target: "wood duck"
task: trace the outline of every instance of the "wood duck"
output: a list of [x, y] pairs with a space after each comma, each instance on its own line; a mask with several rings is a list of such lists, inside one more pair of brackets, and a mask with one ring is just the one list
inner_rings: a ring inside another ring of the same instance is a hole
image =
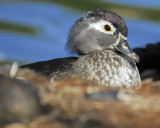
[[66, 44], [66, 49], [72, 54], [77, 54], [79, 57], [73, 57], [53, 59], [53, 60], [39, 62], [22, 66], [20, 68], [29, 68], [46, 76], [49, 78], [60, 79], [75, 77], [77, 77], [85, 80], [89, 80], [98, 85], [110, 86], [117, 87], [141, 87], [141, 82], [139, 72], [136, 66], [136, 62], [139, 62], [139, 58], [136, 53], [132, 51], [127, 42], [127, 36], [128, 32], [127, 27], [124, 20], [118, 15], [112, 12], [105, 10], [96, 10], [94, 11], [90, 11], [76, 21], [71, 28], [68, 36], [68, 40]]

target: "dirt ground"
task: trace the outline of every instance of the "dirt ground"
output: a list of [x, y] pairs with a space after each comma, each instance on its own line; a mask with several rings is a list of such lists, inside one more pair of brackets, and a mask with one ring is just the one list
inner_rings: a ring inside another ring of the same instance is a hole
[[76, 79], [64, 80], [56, 81], [52, 80], [50, 81], [43, 77], [29, 70], [25, 69], [19, 69], [15, 76], [8, 75], [9, 73], [9, 68], [0, 68], [0, 102], [0, 127], [5, 128], [91, 128], [136, 128], [160, 128], [160, 81], [155, 81], [151, 78], [146, 79], [142, 81], [142, 87], [139, 89], [132, 88], [130, 89], [99, 86], [94, 85], [89, 82]]

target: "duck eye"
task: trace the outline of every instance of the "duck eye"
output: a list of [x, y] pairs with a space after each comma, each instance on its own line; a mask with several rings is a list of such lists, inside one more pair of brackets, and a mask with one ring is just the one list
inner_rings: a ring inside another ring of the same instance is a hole
[[105, 26], [104, 24], [104, 28], [107, 32], [111, 32], [112, 30], [110, 25], [106, 24]]

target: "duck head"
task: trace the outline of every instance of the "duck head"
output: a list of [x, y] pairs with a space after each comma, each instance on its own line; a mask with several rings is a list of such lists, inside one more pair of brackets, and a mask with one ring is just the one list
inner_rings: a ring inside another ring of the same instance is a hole
[[94, 10], [96, 11], [91, 11], [87, 13], [82, 17], [75, 22], [72, 27], [69, 33], [68, 40], [66, 44], [66, 48], [70, 51], [70, 53], [81, 55], [89, 54], [91, 52], [98, 50], [103, 50], [108, 49], [120, 52], [120, 53], [124, 54], [130, 58], [137, 62], [139, 62], [139, 58], [136, 54], [129, 46], [127, 42], [127, 36], [128, 32], [126, 24], [122, 17], [112, 12], [104, 10]]

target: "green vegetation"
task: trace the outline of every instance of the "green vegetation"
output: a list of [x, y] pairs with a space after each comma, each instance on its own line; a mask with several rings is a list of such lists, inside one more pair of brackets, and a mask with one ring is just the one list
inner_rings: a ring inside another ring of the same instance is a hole
[[138, 7], [123, 5], [107, 2], [105, 2], [101, 0], [1, 0], [0, 2], [5, 2], [26, 1], [30, 1], [45, 2], [56, 3], [67, 7], [70, 8], [82, 11], [86, 11], [98, 9], [106, 9], [114, 12], [122, 16], [133, 18], [149, 20], [157, 22], [160, 22], [160, 9], [156, 9], [146, 8]]
[[[105, 2], [101, 0], [28, 0], [28, 1], [33, 2], [31, 1], [42, 2], [47, 2], [59, 4], [64, 6], [70, 8], [77, 10], [84, 11], [86, 12], [87, 11], [98, 9], [106, 9], [114, 12], [120, 15], [125, 17], [141, 19], [153, 21], [158, 22], [160, 22], [160, 9], [143, 8], [130, 6], [123, 5], [106, 2]], [[16, 24], [11, 23], [7, 23], [3, 21], [0, 21], [0, 30], [4, 30], [17, 32], [29, 34], [33, 34], [32, 35], [37, 33], [35, 28], [30, 27], [28, 26], [24, 26]], [[22, 3], [22, 0], [6, 0], [1, 0], [0, 3], [3, 2], [10, 2], [21, 1]], [[26, 0], [23, 0], [23, 1], [27, 1]]]
[[111, 3], [102, 1], [100, 0], [31, 0], [34, 1], [44, 1], [51, 2], [55, 3], [60, 4], [67, 7], [82, 11], [86, 11], [98, 9], [106, 9], [114, 12], [122, 16], [133, 18], [149, 20], [153, 21], [160, 22], [160, 9], [153, 9], [147, 8], [133, 7], [124, 5], [116, 4]]
[[33, 28], [26, 26], [28, 27], [24, 26], [18, 25], [17, 24], [9, 23], [1, 21], [0, 22], [0, 30], [11, 31], [23, 33], [32, 34], [36, 34], [36, 30]]
[[[12, 60], [0, 60], [0, 66], [7, 65], [12, 65], [14, 63], [12, 62], [16, 62]], [[18, 65], [23, 65], [27, 63], [31, 63], [26, 61], [15, 61], [18, 63]]]
[[1, 61], [0, 59], [0, 66], [10, 64], [12, 64], [12, 62], [6, 61]]

